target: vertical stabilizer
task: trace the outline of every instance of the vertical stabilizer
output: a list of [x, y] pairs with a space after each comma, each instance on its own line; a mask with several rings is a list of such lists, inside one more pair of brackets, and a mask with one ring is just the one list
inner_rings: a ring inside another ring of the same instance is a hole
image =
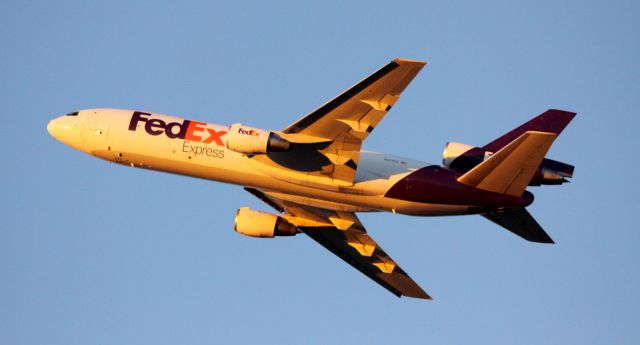
[[484, 146], [483, 149], [487, 151], [496, 152], [523, 134], [528, 131], [535, 131], [553, 133], [559, 135], [574, 117], [577, 113], [554, 109], [550, 109], [525, 123]]

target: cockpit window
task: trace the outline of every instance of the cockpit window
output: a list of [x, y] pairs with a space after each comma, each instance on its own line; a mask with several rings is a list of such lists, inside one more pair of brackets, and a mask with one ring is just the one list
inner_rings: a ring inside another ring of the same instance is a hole
[[77, 116], [79, 112], [75, 111], [77, 112], [74, 112], [66, 114], [66, 116]]

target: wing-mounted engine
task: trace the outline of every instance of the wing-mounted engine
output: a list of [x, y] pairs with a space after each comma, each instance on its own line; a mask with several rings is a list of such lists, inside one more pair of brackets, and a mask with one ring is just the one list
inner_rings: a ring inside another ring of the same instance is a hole
[[[448, 142], [443, 152], [443, 166], [463, 172], [467, 172], [485, 160], [492, 156], [494, 152], [491, 152], [479, 147], [475, 147], [467, 144], [455, 142]], [[571, 165], [550, 159], [545, 158], [538, 168], [529, 184], [530, 186], [551, 185], [557, 185], [568, 182], [567, 178], [572, 178], [574, 167]]]
[[239, 208], [236, 214], [234, 227], [235, 231], [241, 234], [252, 237], [271, 238], [277, 236], [294, 236], [297, 232], [297, 228], [289, 222], [283, 217], [259, 211], [253, 210], [247, 207]]
[[261, 154], [271, 152], [279, 152], [288, 151], [290, 148], [290, 143], [275, 133], [271, 131], [245, 126], [239, 123], [231, 125], [227, 134], [227, 148], [240, 153], [249, 154]]

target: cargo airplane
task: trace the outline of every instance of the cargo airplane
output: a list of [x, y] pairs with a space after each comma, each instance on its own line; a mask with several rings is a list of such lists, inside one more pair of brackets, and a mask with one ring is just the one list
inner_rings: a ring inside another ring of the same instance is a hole
[[397, 58], [374, 73], [296, 122], [281, 130], [266, 130], [237, 123], [226, 126], [136, 110], [90, 109], [73, 112], [50, 121], [47, 127], [49, 133], [63, 143], [83, 152], [115, 163], [239, 185], [278, 212], [274, 214], [241, 207], [235, 215], [235, 231], [246, 236], [267, 238], [305, 234], [395, 295], [427, 299], [432, 299], [368, 234], [356, 213], [385, 211], [409, 215], [428, 216], [478, 214], [525, 239], [533, 242], [554, 243], [526, 209], [534, 200], [533, 194], [526, 190], [527, 186], [560, 185], [573, 175], [574, 166], [544, 157], [554, 140], [576, 115], [572, 112], [551, 109], [481, 147], [454, 142], [446, 143], [441, 164], [431, 164], [399, 156], [362, 150], [362, 144], [398, 100], [401, 93], [424, 66], [425, 62]]

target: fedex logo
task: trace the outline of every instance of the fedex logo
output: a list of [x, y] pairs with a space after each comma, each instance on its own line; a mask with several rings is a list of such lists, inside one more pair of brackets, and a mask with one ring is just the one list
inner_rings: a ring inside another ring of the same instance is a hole
[[259, 132], [253, 129], [251, 129], [247, 130], [240, 127], [238, 129], [238, 133], [246, 135], [257, 136], [259, 136]]
[[228, 132], [224, 131], [217, 131], [214, 129], [206, 127], [206, 123], [197, 121], [185, 120], [181, 123], [177, 122], [170, 122], [168, 123], [161, 119], [156, 118], [152, 118], [150, 113], [136, 111], [133, 114], [128, 129], [131, 131], [136, 131], [138, 124], [143, 122], [145, 131], [150, 135], [156, 136], [163, 134], [172, 139], [181, 139], [208, 144], [215, 142], [219, 146], [225, 146], [220, 138]]

